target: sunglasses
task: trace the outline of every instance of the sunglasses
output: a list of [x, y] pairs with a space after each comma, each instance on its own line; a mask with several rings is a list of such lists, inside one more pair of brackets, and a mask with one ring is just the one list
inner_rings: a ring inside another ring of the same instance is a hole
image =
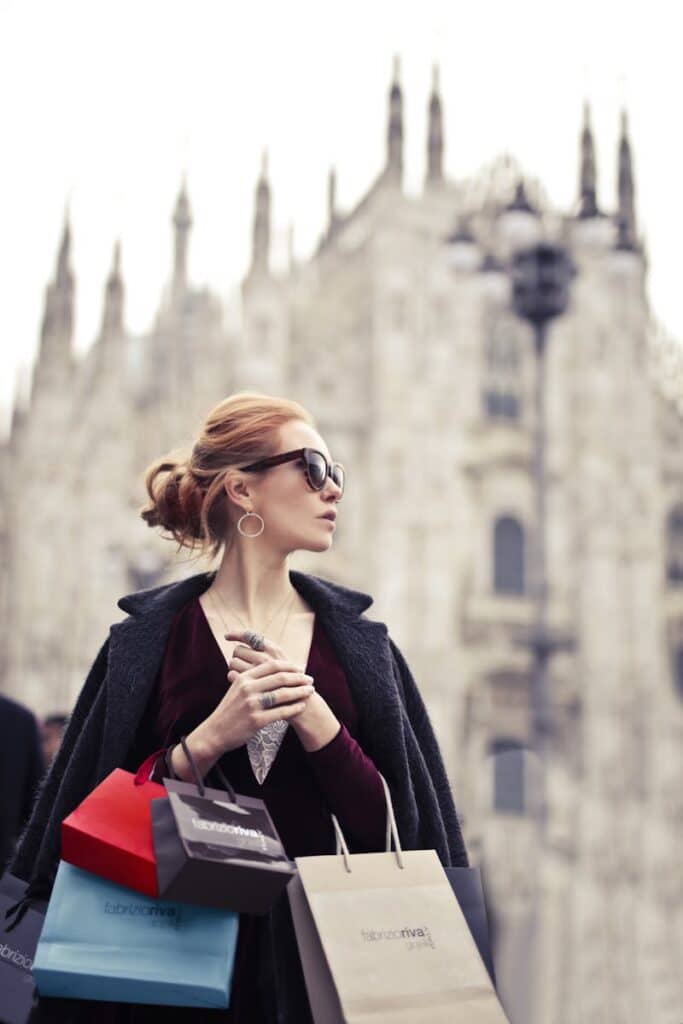
[[342, 492], [337, 500], [341, 500], [343, 494], [345, 481], [345, 471], [343, 465], [337, 462], [329, 463], [323, 453], [313, 448], [305, 447], [276, 455], [238, 468], [244, 471], [257, 471], [297, 459], [302, 462], [307, 480], [313, 489], [319, 492], [324, 486], [329, 475]]

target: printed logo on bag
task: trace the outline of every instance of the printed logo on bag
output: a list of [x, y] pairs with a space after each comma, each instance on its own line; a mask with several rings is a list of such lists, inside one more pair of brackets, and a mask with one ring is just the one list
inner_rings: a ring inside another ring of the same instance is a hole
[[113, 902], [106, 899], [104, 909], [105, 914], [124, 916], [146, 920], [152, 927], [159, 927], [165, 925], [176, 928], [180, 922], [180, 915], [177, 907], [160, 904], [133, 903]]
[[220, 806], [217, 802], [187, 794], [171, 794], [178, 830], [191, 853], [211, 859], [256, 859], [287, 860], [286, 854], [279, 840], [273, 835], [272, 826], [266, 813], [258, 808], [246, 810], [241, 808], [236, 813], [232, 805]]
[[13, 948], [6, 944], [0, 944], [0, 959], [28, 972], [32, 971], [33, 963], [32, 958], [25, 955], [18, 950]]
[[238, 825], [221, 822], [208, 820], [202, 818], [194, 817], [190, 820], [194, 828], [203, 831], [210, 831], [226, 833], [241, 836], [247, 836], [257, 838], [263, 836], [263, 832], [259, 830]]
[[430, 930], [426, 925], [420, 927], [408, 927], [389, 929], [361, 929], [361, 936], [365, 942], [375, 942], [387, 940], [402, 940], [406, 942], [406, 949], [409, 951], [422, 948], [436, 948]]

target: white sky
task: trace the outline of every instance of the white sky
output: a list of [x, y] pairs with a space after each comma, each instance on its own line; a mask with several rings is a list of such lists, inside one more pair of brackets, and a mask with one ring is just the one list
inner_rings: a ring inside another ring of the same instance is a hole
[[659, 0], [638, 4], [576, 1], [562, 5], [531, 0], [470, 4], [424, 0], [420, 3], [296, 0], [292, 2], [181, 0], [120, 0], [108, 4], [75, 0], [0, 0], [0, 78], [5, 144], [2, 165], [3, 229], [0, 233], [0, 417], [7, 423], [18, 365], [31, 363], [36, 351], [45, 284], [52, 275], [67, 199], [70, 205], [77, 292], [75, 346], [81, 352], [91, 344], [99, 324], [103, 288], [116, 238], [121, 237], [127, 326], [138, 333], [149, 327], [172, 260], [170, 218], [184, 168], [187, 172], [194, 227], [190, 251], [190, 276], [225, 296], [245, 271], [249, 252], [254, 189], [264, 145], [268, 147], [275, 233], [282, 239], [293, 222], [297, 257], [308, 254], [324, 225], [328, 165], [337, 163], [339, 206], [348, 207], [356, 201], [382, 166], [392, 54], [400, 53], [404, 94], [406, 187], [419, 191], [425, 166], [426, 113], [433, 60], [440, 62], [445, 124], [445, 164], [449, 176], [468, 176], [507, 148], [529, 173], [540, 178], [553, 202], [567, 208], [576, 197], [581, 106], [585, 94], [591, 99], [597, 150], [599, 202], [609, 210], [614, 202], [619, 105], [627, 102], [634, 150], [637, 213], [650, 250], [650, 292], [656, 314], [672, 332], [683, 339], [683, 305], [679, 299], [683, 193], [679, 157], [683, 72], [675, 5]]

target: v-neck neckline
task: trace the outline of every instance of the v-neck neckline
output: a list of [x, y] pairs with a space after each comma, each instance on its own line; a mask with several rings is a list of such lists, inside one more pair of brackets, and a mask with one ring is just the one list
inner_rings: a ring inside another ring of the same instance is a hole
[[[194, 598], [200, 610], [201, 617], [205, 627], [210, 635], [212, 641], [224, 664], [228, 669], [228, 663], [222, 650], [214, 634], [198, 595]], [[312, 634], [306, 664], [303, 671], [308, 674], [316, 642], [318, 627], [318, 613], [314, 611], [313, 626]]]

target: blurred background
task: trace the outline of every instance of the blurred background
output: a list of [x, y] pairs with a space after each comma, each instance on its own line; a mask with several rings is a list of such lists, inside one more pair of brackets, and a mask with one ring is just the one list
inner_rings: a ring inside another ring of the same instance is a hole
[[[22, 716], [28, 794], [54, 753], [65, 719], [125, 594], [199, 571], [139, 519], [145, 466], [170, 448], [190, 446], [208, 409], [234, 391], [255, 388], [305, 403], [349, 477], [332, 548], [324, 556], [298, 551], [291, 565], [373, 594], [371, 617], [386, 621], [422, 689], [444, 753], [472, 862], [482, 866], [500, 995], [512, 1024], [681, 1024], [683, 941], [683, 319], [678, 268], [683, 227], [677, 106], [683, 87], [678, 38], [668, 4], [447, 4], [140, 2], [5, 2], [0, 3], [0, 71], [4, 129], [0, 404], [0, 711]], [[12, 811], [15, 829], [31, 800]]]

